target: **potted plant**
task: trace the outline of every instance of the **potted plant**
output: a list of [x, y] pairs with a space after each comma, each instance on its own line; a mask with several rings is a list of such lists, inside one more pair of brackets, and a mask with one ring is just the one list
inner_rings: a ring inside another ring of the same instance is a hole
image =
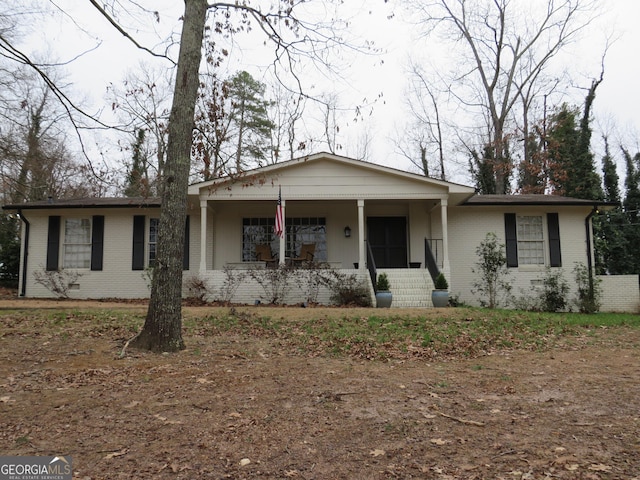
[[376, 285], [376, 306], [379, 308], [390, 308], [392, 301], [392, 294], [390, 290], [390, 284], [386, 273], [382, 273], [378, 275]]
[[449, 297], [448, 286], [449, 288], [446, 278], [441, 271], [436, 278], [434, 282], [434, 286], [435, 288], [432, 292], [432, 302], [434, 307], [439, 308], [448, 306]]

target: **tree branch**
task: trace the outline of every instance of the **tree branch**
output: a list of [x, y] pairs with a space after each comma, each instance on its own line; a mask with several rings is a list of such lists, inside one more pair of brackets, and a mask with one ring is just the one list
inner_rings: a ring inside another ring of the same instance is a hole
[[156, 53], [150, 49], [140, 44], [127, 32], [100, 6], [96, 0], [89, 0], [90, 2], [109, 23], [120, 33], [138, 48], [146, 52], [155, 57], [169, 60], [174, 66], [176, 63], [166, 55]]

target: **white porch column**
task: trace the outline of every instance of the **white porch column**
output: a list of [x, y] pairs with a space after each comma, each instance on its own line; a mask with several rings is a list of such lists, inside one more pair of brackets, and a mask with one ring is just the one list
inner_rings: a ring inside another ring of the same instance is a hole
[[282, 213], [283, 227], [283, 233], [279, 240], [279, 264], [283, 266], [286, 262], [285, 254], [286, 256], [286, 200], [282, 199], [281, 200]]
[[448, 220], [447, 215], [448, 199], [441, 199], [441, 215], [442, 229], [443, 251], [443, 270], [446, 277], [449, 278], [450, 270], [449, 252], [448, 243]]
[[362, 270], [366, 268], [366, 253], [365, 244], [364, 211], [364, 200], [362, 199], [357, 200], [358, 214], [358, 255], [359, 269]]
[[202, 200], [201, 198], [200, 203], [201, 214], [200, 225], [201, 230], [200, 233], [200, 255], [199, 272], [202, 273], [206, 271], [207, 232], [207, 207], [208, 203], [207, 200]]

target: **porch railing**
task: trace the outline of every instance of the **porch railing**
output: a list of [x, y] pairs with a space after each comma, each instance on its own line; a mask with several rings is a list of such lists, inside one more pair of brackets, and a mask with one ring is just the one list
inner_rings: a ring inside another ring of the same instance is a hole
[[425, 238], [425, 256], [427, 267], [431, 277], [434, 282], [439, 273], [441, 268], [443, 265], [442, 257], [443, 247], [443, 239], [433, 239]]
[[369, 242], [365, 239], [365, 243], [367, 255], [367, 267], [372, 282], [373, 288], [375, 293], [377, 293], [377, 271], [374, 258]]

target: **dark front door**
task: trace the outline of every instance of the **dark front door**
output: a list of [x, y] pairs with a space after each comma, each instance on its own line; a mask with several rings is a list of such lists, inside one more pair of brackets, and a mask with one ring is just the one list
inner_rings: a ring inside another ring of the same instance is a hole
[[407, 226], [405, 217], [367, 217], [368, 241], [371, 248], [375, 263], [377, 268], [407, 268]]

